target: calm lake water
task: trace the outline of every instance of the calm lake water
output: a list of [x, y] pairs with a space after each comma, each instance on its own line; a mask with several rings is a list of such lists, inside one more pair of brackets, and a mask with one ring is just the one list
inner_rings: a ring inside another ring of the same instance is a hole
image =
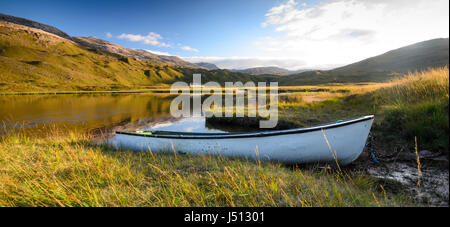
[[170, 104], [173, 98], [165, 95], [151, 94], [86, 94], [80, 95], [68, 94], [66, 95], [14, 95], [0, 96], [0, 128], [24, 128], [31, 130], [40, 128], [50, 125], [62, 126], [72, 129], [79, 129], [87, 131], [99, 129], [104, 130], [117, 128], [117, 130], [146, 129], [152, 129], [176, 131], [197, 132], [210, 132], [231, 131], [228, 129], [222, 129], [205, 124], [205, 118], [189, 118], [175, 119], [170, 114]]

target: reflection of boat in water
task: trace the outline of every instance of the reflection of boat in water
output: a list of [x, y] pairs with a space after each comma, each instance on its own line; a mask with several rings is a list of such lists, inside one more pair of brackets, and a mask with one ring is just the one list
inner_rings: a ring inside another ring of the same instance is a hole
[[175, 151], [181, 154], [197, 154], [218, 155], [248, 158], [254, 160], [271, 160], [289, 163], [335, 162], [336, 160], [341, 164], [348, 164], [357, 159], [362, 152], [373, 122], [374, 116], [366, 116], [361, 118], [319, 126], [295, 129], [273, 131], [238, 133], [204, 133], [157, 131], [146, 131], [116, 132], [116, 135], [107, 142], [117, 148], [156, 152], [167, 151]]

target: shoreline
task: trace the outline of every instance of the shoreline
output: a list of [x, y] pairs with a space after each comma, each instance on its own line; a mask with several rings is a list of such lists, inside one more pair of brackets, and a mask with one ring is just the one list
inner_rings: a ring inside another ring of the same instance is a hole
[[58, 91], [52, 92], [54, 91], [34, 92], [16, 92], [4, 93], [0, 92], [0, 96], [19, 95], [54, 95], [75, 94], [142, 94], [148, 93], [155, 94], [170, 94], [170, 92], [165, 92], [162, 90], [130, 90], [128, 91]]
[[[367, 87], [368, 88], [381, 86], [386, 83], [380, 82], [382, 83], [366, 83], [362, 84], [358, 83], [345, 83], [337, 84], [333, 83], [329, 84], [313, 85], [284, 86], [278, 86], [278, 90], [284, 94], [288, 94], [288, 92], [313, 93], [325, 92], [336, 93], [348, 93], [352, 89], [359, 89]], [[162, 87], [150, 88], [136, 89], [114, 90], [69, 90], [65, 91], [61, 90], [33, 91], [0, 91], [0, 96], [5, 95], [28, 95], [57, 94], [85, 94], [108, 93], [156, 93], [154, 94], [163, 93], [170, 93], [170, 86], [160, 86]], [[222, 88], [222, 91], [226, 90], [226, 88]], [[269, 90], [270, 86], [265, 89]], [[256, 91], [258, 88], [256, 86]], [[192, 88], [189, 90], [192, 91]]]
[[448, 155], [442, 153], [431, 155], [426, 151], [419, 152], [419, 158], [421, 165], [419, 174], [417, 160], [417, 156], [413, 153], [405, 151], [400, 151], [396, 154], [387, 156], [383, 155], [384, 150], [380, 149], [377, 153], [377, 159], [379, 163], [374, 162], [368, 151], [364, 151], [357, 160], [344, 168], [356, 171], [362, 171], [369, 176], [377, 179], [384, 183], [384, 190], [394, 195], [403, 194], [414, 200], [418, 206], [445, 207], [449, 207], [449, 162]]

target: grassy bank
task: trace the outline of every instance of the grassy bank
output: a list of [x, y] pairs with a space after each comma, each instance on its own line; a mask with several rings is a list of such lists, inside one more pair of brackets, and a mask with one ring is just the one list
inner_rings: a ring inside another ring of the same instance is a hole
[[[297, 93], [282, 95], [279, 99], [279, 128], [288, 128], [309, 126], [374, 114], [376, 118], [372, 131], [379, 141], [391, 143], [404, 143], [412, 146], [414, 142], [414, 137], [418, 137], [420, 148], [448, 152], [449, 146], [449, 75], [448, 66], [409, 74], [386, 83], [370, 84], [362, 86], [350, 85], [338, 88], [347, 92], [339, 92]], [[243, 120], [238, 118], [213, 118], [208, 120], [209, 123], [243, 124]], [[250, 119], [246, 118], [244, 122], [248, 126], [258, 127], [260, 118]]]
[[[161, 93], [166, 94], [171, 92], [170, 84], [167, 84], [159, 86], [144, 86], [136, 88], [111, 89], [109, 90], [50, 90], [52, 89], [38, 91], [34, 90], [24, 91], [0, 90], [0, 95], [32, 95], [55, 94], [99, 94], [104, 93], [108, 94], [123, 93], [150, 93], [159, 94]], [[278, 91], [281, 93], [309, 93], [313, 94], [326, 93], [336, 94], [343, 93], [347, 93], [353, 90], [369, 89], [379, 85], [372, 83], [368, 83], [366, 84], [332, 84], [312, 86], [286, 86], [278, 87]], [[214, 88], [216, 91], [208, 89], [208, 86], [203, 88], [191, 88], [181, 89], [191, 93], [195, 90], [204, 94], [218, 94], [217, 92], [217, 88]], [[224, 88], [219, 89], [222, 91], [222, 95], [225, 95], [225, 92], [235, 91], [237, 88], [234, 87], [230, 88]], [[246, 87], [247, 89], [258, 90], [257, 83], [254, 83], [256, 87], [250, 88]], [[271, 87], [262, 87], [268, 91]]]
[[300, 169], [275, 163], [260, 163], [239, 159], [205, 156], [183, 156], [170, 153], [161, 154], [139, 153], [124, 151], [115, 151], [105, 146], [92, 145], [88, 136], [69, 133], [49, 135], [37, 138], [16, 133], [0, 138], [0, 206], [396, 206], [413, 205], [403, 197], [385, 194], [379, 182], [362, 174], [340, 172], [310, 168]]
[[449, 73], [448, 68], [439, 68], [419, 73], [410, 74], [400, 79], [392, 81], [390, 86], [378, 90], [373, 93], [374, 103], [379, 107], [379, 111], [381, 118], [376, 128], [378, 132], [386, 135], [387, 139], [392, 140], [399, 138], [411, 142], [416, 135], [425, 149], [443, 150], [448, 152], [449, 146]]

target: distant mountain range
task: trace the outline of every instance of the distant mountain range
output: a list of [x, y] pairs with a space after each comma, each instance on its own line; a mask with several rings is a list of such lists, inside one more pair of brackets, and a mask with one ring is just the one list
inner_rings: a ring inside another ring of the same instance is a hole
[[212, 70], [219, 70], [220, 68], [215, 65], [215, 64], [203, 62], [198, 62], [200, 63], [194, 63], [200, 67], [207, 68], [205, 69]]
[[281, 76], [295, 74], [307, 71], [312, 71], [307, 69], [297, 70], [293, 71], [282, 68], [276, 67], [254, 67], [256, 68], [251, 68], [239, 70], [238, 69], [230, 70], [236, 72], [240, 72], [249, 74], [254, 75], [279, 75]]
[[137, 50], [126, 48], [110, 42], [93, 37], [72, 37], [57, 28], [21, 18], [0, 14], [0, 92], [22, 91], [77, 90], [102, 90], [139, 89], [157, 86], [167, 86], [176, 81], [191, 82], [193, 73], [202, 73], [202, 82], [215, 81], [220, 83], [242, 81], [266, 82], [277, 81], [281, 85], [305, 85], [331, 83], [370, 82], [385, 81], [403, 74], [409, 71], [420, 70], [430, 67], [438, 67], [448, 65], [449, 59], [449, 39], [435, 39], [422, 42], [390, 51], [384, 54], [332, 70], [292, 71], [276, 67], [260, 67], [242, 70], [233, 70], [219, 69], [216, 65], [204, 62], [195, 64], [183, 60], [175, 56], [166, 56], [154, 54], [144, 50]]
[[[253, 67], [255, 68], [239, 69], [228, 69], [233, 72], [238, 72], [253, 75], [275, 75], [282, 76], [287, 75], [296, 74], [307, 71], [311, 71], [311, 69], [292, 70], [288, 70], [283, 68], [277, 67]], [[194, 63], [200, 67], [205, 68], [209, 70], [216, 70], [220, 69], [219, 67], [212, 63], [202, 62], [198, 63]]]
[[203, 68], [197, 65], [183, 60], [178, 57], [174, 56], [159, 55], [151, 53], [145, 50], [137, 50], [133, 49], [125, 48], [116, 44], [90, 36], [92, 37], [72, 37], [72, 40], [81, 45], [87, 47], [119, 56], [132, 58], [143, 61], [148, 61], [165, 65], [172, 66], [177, 66], [191, 68]]

